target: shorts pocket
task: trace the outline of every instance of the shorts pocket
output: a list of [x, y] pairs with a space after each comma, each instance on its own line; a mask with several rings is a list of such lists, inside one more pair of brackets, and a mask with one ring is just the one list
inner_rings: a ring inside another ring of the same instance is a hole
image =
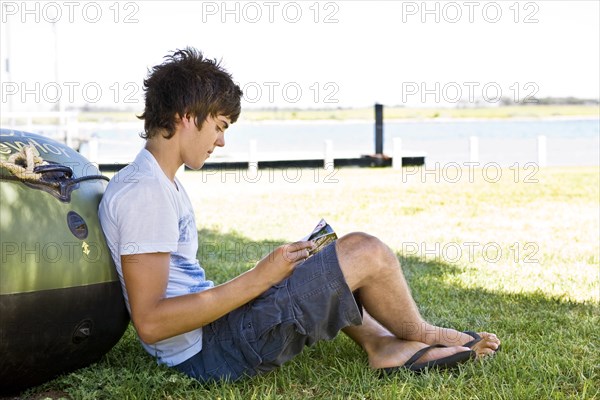
[[300, 353], [305, 346], [307, 338], [304, 329], [296, 319], [284, 321], [265, 332], [258, 339], [255, 344], [256, 349], [262, 360], [262, 362], [257, 370], [264, 372], [271, 370], [281, 365]]

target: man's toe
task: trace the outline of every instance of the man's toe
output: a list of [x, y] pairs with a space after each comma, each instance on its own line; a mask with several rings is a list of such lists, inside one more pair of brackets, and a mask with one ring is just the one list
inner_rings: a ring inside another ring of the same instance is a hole
[[479, 333], [481, 340], [476, 343], [472, 346], [472, 350], [476, 352], [478, 358], [492, 355], [496, 353], [500, 348], [501, 343], [495, 334], [484, 332]]

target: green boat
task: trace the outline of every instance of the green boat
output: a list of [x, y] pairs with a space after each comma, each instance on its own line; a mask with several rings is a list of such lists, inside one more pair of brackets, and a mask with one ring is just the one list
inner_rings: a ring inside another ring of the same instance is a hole
[[98, 220], [97, 209], [108, 179], [100, 175], [97, 167], [72, 149], [59, 142], [39, 135], [11, 130], [1, 129], [0, 134], [0, 243], [1, 247], [0, 288], [0, 392], [10, 392], [42, 383], [59, 374], [86, 366], [98, 360], [116, 344], [126, 329], [129, 319], [125, 306], [118, 277]]

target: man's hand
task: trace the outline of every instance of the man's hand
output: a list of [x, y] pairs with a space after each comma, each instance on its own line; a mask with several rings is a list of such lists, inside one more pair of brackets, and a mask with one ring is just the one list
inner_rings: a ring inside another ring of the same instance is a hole
[[297, 265], [309, 257], [309, 252], [314, 246], [313, 241], [300, 241], [280, 246], [257, 263], [254, 269], [259, 273], [260, 279], [272, 286], [278, 283], [290, 275], [291, 275]]

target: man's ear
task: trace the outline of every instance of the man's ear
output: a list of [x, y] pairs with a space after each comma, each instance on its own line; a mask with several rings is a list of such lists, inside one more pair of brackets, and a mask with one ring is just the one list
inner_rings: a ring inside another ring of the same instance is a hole
[[191, 124], [195, 124], [195, 119], [192, 114], [188, 113], [181, 115], [177, 112], [175, 115], [175, 121], [177, 124], [181, 124], [185, 127], [188, 127], [190, 123]]

